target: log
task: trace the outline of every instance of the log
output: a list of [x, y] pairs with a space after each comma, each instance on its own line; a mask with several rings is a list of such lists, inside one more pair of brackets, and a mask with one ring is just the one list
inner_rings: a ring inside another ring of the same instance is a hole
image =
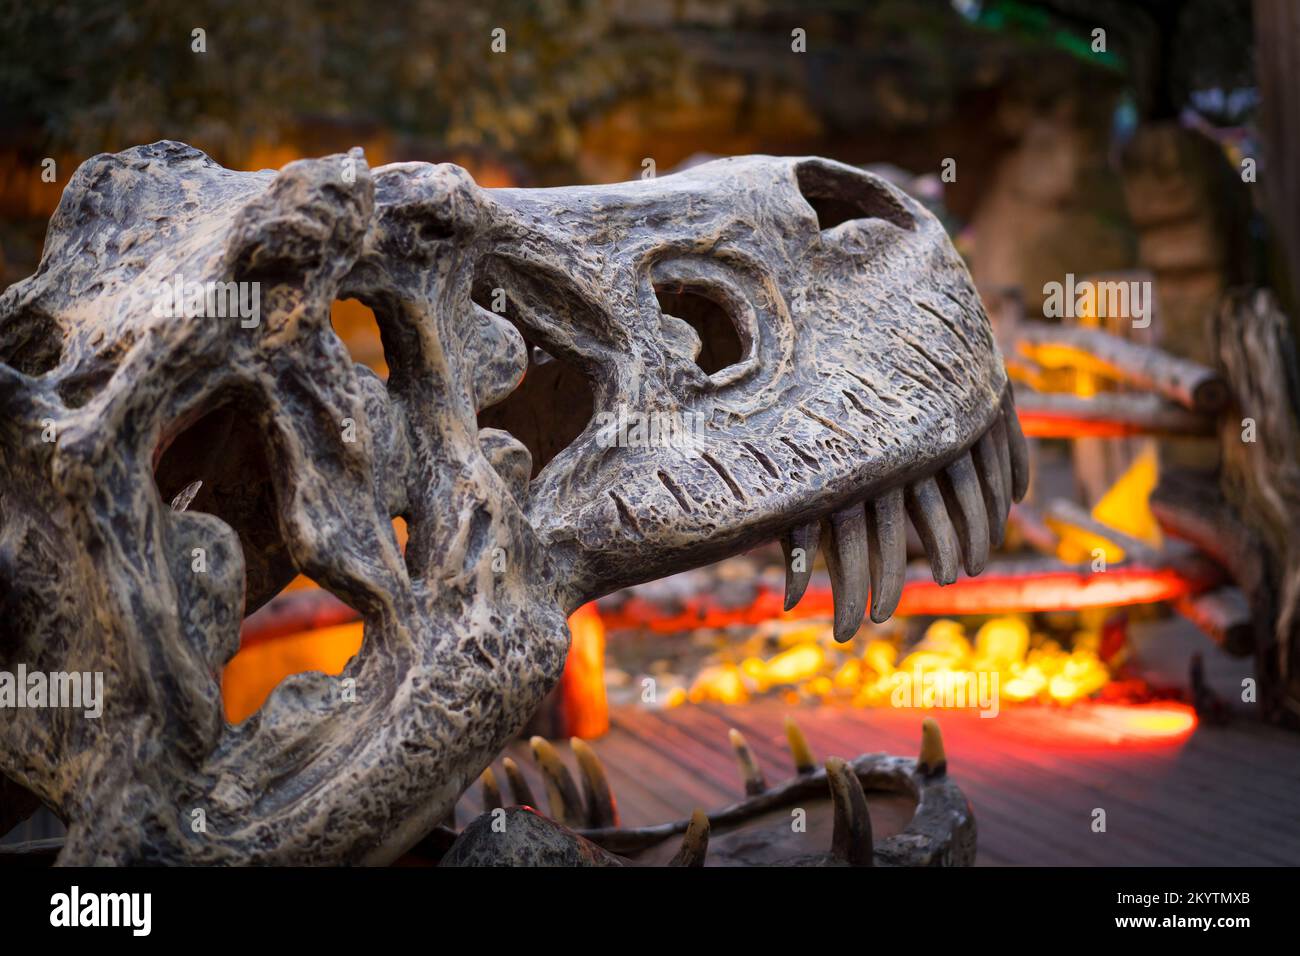
[[1139, 539], [1111, 527], [1092, 517], [1088, 510], [1074, 502], [1064, 499], [1054, 499], [1047, 507], [1045, 516], [1048, 522], [1063, 525], [1103, 539], [1116, 545], [1124, 551], [1127, 558], [1148, 563], [1160, 562], [1159, 551]]
[[1254, 623], [1248, 599], [1240, 588], [1229, 585], [1196, 595], [1188, 595], [1175, 602], [1175, 609], [1198, 627], [1227, 652], [1236, 656], [1250, 655], [1254, 642]]
[[1166, 467], [1162, 472], [1157, 486], [1149, 497], [1148, 505], [1163, 532], [1190, 543], [1219, 563], [1248, 594], [1262, 587], [1264, 571], [1261, 552], [1254, 542], [1254, 534], [1239, 519], [1228, 504], [1219, 486], [1217, 475], [1183, 468]]
[[1019, 328], [1018, 350], [1045, 369], [1069, 367], [1111, 378], [1145, 391], [1152, 391], [1188, 409], [1208, 416], [1222, 410], [1228, 399], [1227, 387], [1219, 371], [1153, 347], [1124, 339], [1095, 328], [1034, 322], [1024, 324]]
[[1156, 435], [1173, 437], [1210, 436], [1214, 434], [1214, 420], [1154, 394], [1103, 393], [1090, 398], [1061, 393], [1041, 393], [1016, 389], [1016, 405], [1023, 432], [1027, 437], [1050, 438], [1117, 437], [1132, 435]]

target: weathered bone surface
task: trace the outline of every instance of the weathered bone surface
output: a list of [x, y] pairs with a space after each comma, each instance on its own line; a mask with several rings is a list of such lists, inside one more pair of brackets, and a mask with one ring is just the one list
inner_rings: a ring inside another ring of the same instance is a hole
[[[888, 613], [897, 589], [899, 498], [925, 529], [937, 576], [981, 566], [1010, 499], [1025, 491], [1024, 456], [999, 357], [968, 275], [935, 219], [881, 179], [822, 159], [750, 157], [719, 161], [667, 178], [591, 188], [486, 191], [455, 165], [401, 164], [369, 170], [359, 151], [255, 173], [227, 171], [186, 145], [164, 142], [87, 160], [73, 177], [52, 220], [39, 271], [0, 295], [0, 671], [104, 672], [103, 716], [52, 707], [6, 710], [0, 729], [0, 772], [50, 805], [70, 825], [61, 863], [386, 863], [426, 835], [536, 708], [564, 665], [567, 612], [610, 589], [691, 567], [786, 533], [815, 548], [817, 537], [799, 529], [836, 516], [820, 539], [851, 602], [836, 627], [847, 638], [866, 612]], [[339, 677], [304, 673], [284, 681], [257, 715], [235, 727], [223, 720], [218, 674], [237, 648], [240, 621], [302, 571], [365, 617], [365, 646]], [[566, 405], [538, 410], [512, 438], [488, 414], [531, 372], [529, 341], [587, 376], [597, 412], [696, 413], [704, 424], [692, 443], [647, 448], [614, 443], [597, 417], [529, 483], [530, 457]], [[739, 363], [705, 376], [684, 323], [661, 313], [655, 291], [692, 289], [729, 313], [745, 349]], [[223, 282], [258, 284], [260, 318], [162, 315], [159, 287]], [[331, 301], [355, 296], [375, 310], [391, 374], [387, 383], [353, 362], [329, 324]], [[505, 290], [506, 319], [475, 303], [483, 290]], [[410, 540], [403, 556], [389, 521], [407, 520]]]

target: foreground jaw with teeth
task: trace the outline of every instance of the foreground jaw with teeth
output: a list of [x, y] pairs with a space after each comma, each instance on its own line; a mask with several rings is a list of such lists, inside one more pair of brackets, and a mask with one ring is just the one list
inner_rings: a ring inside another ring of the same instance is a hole
[[881, 624], [894, 613], [902, 594], [906, 568], [905, 513], [914, 526], [928, 556], [935, 582], [943, 586], [956, 580], [959, 562], [969, 576], [979, 575], [986, 564], [990, 548], [1001, 545], [1011, 502], [1023, 499], [1028, 483], [1027, 449], [1008, 388], [992, 424], [975, 443], [935, 473], [887, 491], [869, 501], [850, 504], [817, 521], [794, 528], [781, 538], [787, 567], [785, 610], [795, 607], [808, 586], [817, 549], [823, 542], [834, 602], [834, 637], [840, 643], [852, 638], [860, 626], [870, 604], [871, 620]]
[[[546, 793], [546, 817], [516, 762], [507, 757], [503, 761], [510, 788], [506, 799], [490, 766], [480, 778], [484, 812], [442, 850], [445, 832], [421, 850], [438, 856], [441, 866], [513, 865], [536, 866], [652, 866], [695, 867], [707, 865], [874, 866], [969, 866], [975, 858], [975, 820], [968, 801], [950, 777], [940, 726], [932, 717], [922, 721], [920, 754], [914, 759], [874, 753], [848, 760], [829, 755], [821, 767], [803, 733], [789, 715], [784, 724], [795, 776], [771, 785], [746, 738], [734, 728], [728, 732], [744, 792], [743, 799], [707, 813], [698, 807], [689, 818], [645, 826], [624, 826], [602, 762], [591, 746], [577, 737], [571, 740], [582, 791], [554, 746], [541, 736], [531, 738], [531, 752]], [[886, 836], [875, 832], [868, 803], [901, 794], [915, 802], [902, 830]], [[829, 799], [830, 833], [807, 826], [807, 815], [821, 813], [817, 803]], [[804, 813], [805, 828], [791, 828], [789, 812]]]

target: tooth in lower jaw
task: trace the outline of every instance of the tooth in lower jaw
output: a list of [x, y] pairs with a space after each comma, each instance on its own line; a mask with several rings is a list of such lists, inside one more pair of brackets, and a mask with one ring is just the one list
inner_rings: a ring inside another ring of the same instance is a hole
[[932, 476], [915, 483], [907, 489], [905, 496], [906, 507], [927, 554], [935, 583], [945, 585], [953, 583], [957, 578], [959, 562], [959, 552], [955, 531], [952, 526], [938, 484]]
[[743, 782], [746, 795], [751, 797], [760, 795], [766, 791], [767, 787], [763, 773], [745, 739], [739, 731], [733, 728], [729, 732], [729, 739], [737, 758]]
[[1009, 390], [1004, 395], [1002, 401], [1002, 415], [1007, 434], [1007, 444], [1009, 452], [1012, 476], [1011, 493], [1012, 499], [1017, 502], [1021, 501], [1026, 494], [1029, 482], [1029, 466], [1027, 445], [1019, 421], [1012, 396]]
[[534, 758], [543, 776], [546, 787], [549, 817], [566, 826], [579, 827], [584, 825], [582, 806], [575, 782], [552, 744], [541, 736], [532, 736], [530, 743]]
[[865, 794], [855, 772], [842, 758], [832, 757], [824, 762], [833, 805], [833, 828], [831, 854], [837, 859], [854, 866], [870, 866], [874, 864], [872, 826]]
[[933, 776], [946, 773], [947, 766], [943, 740], [939, 725], [935, 719], [927, 717], [923, 720], [922, 729], [922, 741], [920, 753], [918, 760], [918, 769], [924, 776]]
[[1008, 518], [1011, 504], [1011, 497], [1013, 488], [1012, 473], [1005, 421], [999, 416], [993, 427], [993, 442], [998, 462], [999, 472], [1002, 478], [1002, 485], [1005, 490], [1004, 503], [1005, 507], [1001, 520], [1004, 527]]
[[514, 805], [531, 807], [535, 809], [538, 805], [529, 785], [521, 770], [512, 758], [506, 757], [502, 760]]
[[697, 808], [693, 813], [677, 854], [669, 861], [668, 867], [702, 867], [706, 859], [710, 830], [708, 817], [703, 810]]
[[802, 776], [812, 773], [816, 768], [816, 763], [809, 745], [802, 731], [792, 717], [788, 715], [785, 718], [785, 728], [790, 751], [797, 773]]
[[966, 452], [944, 470], [940, 486], [963, 551], [963, 562], [967, 575], [974, 576], [982, 572], [989, 554], [989, 525], [979, 481], [970, 453]]
[[877, 623], [883, 623], [894, 613], [902, 594], [906, 569], [906, 536], [903, 489], [899, 488], [885, 494], [867, 506], [868, 522], [871, 595], [871, 619]]
[[860, 627], [866, 610], [868, 593], [868, 538], [864, 505], [855, 503], [832, 514], [828, 520], [829, 527], [828, 542], [825, 555], [831, 581], [834, 606], [834, 639], [842, 643], [851, 639]]
[[617, 806], [602, 763], [590, 746], [580, 738], [575, 737], [569, 742], [578, 761], [583, 781], [583, 789], [586, 806], [587, 824], [594, 828], [618, 827], [619, 823]]
[[[813, 561], [816, 555], [820, 537], [820, 525], [816, 522], [792, 529], [783, 536], [781, 542], [785, 558], [786, 574], [786, 583], [784, 608], [787, 612], [797, 605], [804, 593], [811, 577]], [[800, 570], [794, 569], [797, 562], [800, 566]]]
[[973, 461], [977, 471], [984, 500], [991, 546], [998, 547], [1002, 544], [1005, 531], [1005, 518], [1008, 506], [1008, 489], [1003, 483], [1001, 470], [995, 445], [997, 440], [991, 427], [979, 440], [973, 450]]
[[483, 798], [483, 807], [486, 812], [503, 807], [500, 788], [492, 768], [488, 767], [483, 772], [480, 778]]

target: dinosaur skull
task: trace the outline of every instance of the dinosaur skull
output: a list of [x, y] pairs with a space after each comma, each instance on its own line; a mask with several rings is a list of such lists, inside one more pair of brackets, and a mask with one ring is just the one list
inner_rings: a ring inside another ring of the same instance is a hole
[[[966, 551], [968, 570], [977, 571], [1003, 524], [1012, 481], [1010, 437], [1002, 421], [1006, 376], [970, 278], [938, 221], [916, 202], [878, 177], [826, 160], [746, 157], [712, 162], [673, 176], [606, 187], [492, 191], [489, 238], [480, 261], [484, 284], [509, 291], [514, 318], [546, 353], [569, 360], [591, 383], [595, 413], [579, 437], [553, 457], [531, 485], [525, 509], [580, 602], [612, 589], [710, 561], [798, 528], [807, 542], [820, 519], [830, 518], [835, 565], [843, 571], [846, 621], [864, 611], [859, 585], [881, 583], [873, 617], [891, 614], [903, 577], [903, 514], [908, 504], [926, 526], [937, 574], [951, 581], [955, 543]], [[691, 329], [661, 309], [656, 290], [687, 290], [717, 305], [735, 325], [743, 350], [737, 362], [708, 376], [695, 362]], [[533, 448], [546, 448], [547, 414], [535, 410], [501, 418]], [[682, 423], [665, 438], [646, 438], [648, 422]], [[627, 440], [626, 420], [643, 424], [641, 440]], [[934, 476], [944, 476], [950, 507], [943, 507]], [[576, 397], [558, 392], [547, 406], [561, 409]], [[950, 513], [961, 541], [946, 533]]]
[[[0, 768], [70, 821], [62, 862], [390, 862], [429, 830], [537, 707], [564, 665], [567, 611], [596, 595], [783, 536], [810, 561], [824, 519], [841, 637], [855, 629], [870, 601], [873, 616], [888, 615], [901, 587], [903, 512], [912, 515], [940, 579], [978, 568], [1025, 476], [999, 359], [966, 272], [932, 216], [878, 179], [821, 159], [737, 158], [658, 180], [587, 189], [483, 190], [454, 165], [401, 164], [370, 171], [358, 151], [257, 173], [229, 172], [192, 148], [166, 142], [91, 159], [76, 172], [52, 221], [39, 271], [0, 295], [0, 671], [103, 673], [103, 715], [47, 706], [8, 711], [0, 735]], [[240, 621], [301, 571], [360, 611], [366, 623], [363, 648], [339, 677], [301, 673], [282, 683], [257, 715], [234, 727], [222, 717], [218, 674], [237, 649]], [[529, 447], [544, 448], [548, 421], [567, 412], [563, 394], [513, 434], [493, 426], [493, 411], [533, 372], [524, 338], [587, 377], [596, 415], [532, 480]], [[695, 363], [696, 334], [655, 298], [663, 290], [690, 290], [717, 304], [735, 324], [744, 352], [734, 365], [707, 376]], [[387, 383], [353, 363], [329, 324], [330, 303], [353, 296], [374, 309], [391, 373]], [[632, 413], [696, 422], [688, 441], [611, 442], [610, 417]], [[391, 531], [395, 515], [409, 523], [405, 555]], [[500, 288], [507, 302], [503, 316], [479, 303]], [[258, 312], [221, 313], [221, 303], [254, 301]], [[797, 599], [807, 572], [794, 567], [789, 598]]]

